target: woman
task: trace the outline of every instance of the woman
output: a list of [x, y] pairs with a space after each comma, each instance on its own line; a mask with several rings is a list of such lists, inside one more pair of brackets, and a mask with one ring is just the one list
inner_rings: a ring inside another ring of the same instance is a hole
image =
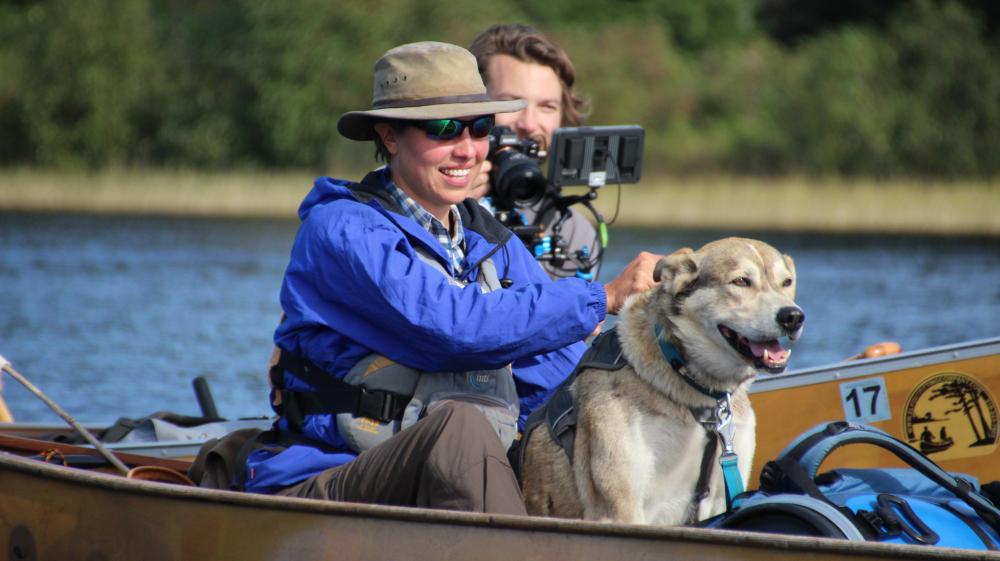
[[523, 108], [521, 100], [489, 100], [472, 54], [458, 46], [424, 41], [391, 49], [376, 62], [372, 110], [345, 113], [338, 121], [338, 132], [353, 140], [374, 141], [378, 157], [389, 162], [357, 183], [320, 177], [300, 208], [301, 223], [280, 293], [285, 318], [274, 334], [282, 358], [272, 370], [273, 396], [283, 447], [258, 449], [248, 457], [246, 490], [338, 500], [521, 514], [525, 509], [505, 452], [528, 414], [569, 374], [585, 348], [581, 342], [610, 311], [616, 311], [629, 293], [651, 287], [656, 256], [643, 254], [607, 286], [575, 279], [549, 280], [522, 243], [473, 200], [467, 198], [487, 152], [494, 115]]

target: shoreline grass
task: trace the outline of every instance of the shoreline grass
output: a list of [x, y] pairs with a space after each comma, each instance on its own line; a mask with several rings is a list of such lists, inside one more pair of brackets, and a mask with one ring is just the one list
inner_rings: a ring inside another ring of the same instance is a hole
[[[1000, 236], [1000, 181], [923, 182], [899, 180], [856, 180], [789, 177], [768, 178], [711, 176], [687, 178], [666, 178], [622, 187], [621, 223], [636, 227], [733, 229], [791, 231], [882, 233], [924, 233], [944, 235], [973, 235]], [[614, 211], [614, 186], [599, 196], [598, 206], [608, 219]]]
[[[886, 233], [916, 233], [1000, 236], [1000, 180], [938, 182], [825, 179], [794, 177], [769, 178], [720, 176], [654, 177], [620, 188], [621, 204], [616, 225], [631, 227]], [[81, 173], [28, 170], [0, 170], [0, 211], [65, 212], [237, 217], [296, 218], [297, 207], [311, 186], [315, 174], [308, 172], [210, 172], [121, 170]], [[602, 186], [596, 205], [608, 220], [615, 213], [618, 186]]]

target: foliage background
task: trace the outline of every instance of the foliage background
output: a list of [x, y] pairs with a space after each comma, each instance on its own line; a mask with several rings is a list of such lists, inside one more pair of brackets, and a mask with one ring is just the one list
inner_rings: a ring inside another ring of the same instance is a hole
[[409, 41], [432, 39], [467, 45], [478, 31], [495, 22], [519, 21], [535, 25], [564, 46], [577, 66], [581, 90], [590, 96], [594, 110], [588, 124], [641, 124], [647, 130], [646, 171], [679, 174], [716, 173], [928, 178], [994, 178], [1000, 171], [1000, 74], [999, 3], [988, 0], [945, 1], [695, 0], [494, 0], [487, 4], [466, 0], [388, 0], [267, 2], [260, 0], [23, 0], [0, 3], [0, 167], [74, 170], [116, 168], [360, 170], [371, 165], [371, 147], [340, 139], [333, 125], [341, 112], [370, 106], [372, 63], [388, 48]]

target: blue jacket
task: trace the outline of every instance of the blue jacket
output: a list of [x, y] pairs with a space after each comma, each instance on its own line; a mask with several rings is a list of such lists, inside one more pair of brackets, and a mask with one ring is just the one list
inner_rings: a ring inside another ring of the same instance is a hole
[[[462, 288], [450, 283], [442, 273], [420, 259], [414, 248], [418, 246], [437, 257], [444, 268], [453, 270], [443, 248], [430, 233], [405, 215], [384, 189], [389, 173], [384, 169], [369, 173], [360, 184], [320, 177], [298, 210], [302, 223], [295, 240], [279, 297], [286, 317], [275, 332], [274, 343], [285, 352], [305, 358], [337, 377], [344, 377], [357, 361], [374, 351], [418, 370], [447, 372], [498, 368], [511, 362], [521, 404], [520, 425], [570, 373], [584, 351], [583, 341], [606, 315], [604, 286], [573, 278], [551, 281], [521, 242], [472, 199], [458, 206], [465, 227], [466, 257], [463, 278], [473, 282], [480, 271], [476, 264], [488, 257], [494, 261], [498, 274], [513, 281], [511, 287], [484, 295], [475, 281]], [[306, 415], [302, 428], [304, 436], [344, 452], [332, 453], [297, 444], [276, 455], [262, 449], [249, 457], [246, 490], [269, 493], [354, 458], [337, 432], [334, 414]], [[312, 388], [286, 371], [283, 382], [288, 389], [308, 391]], [[288, 430], [288, 423], [279, 418], [279, 429]]]

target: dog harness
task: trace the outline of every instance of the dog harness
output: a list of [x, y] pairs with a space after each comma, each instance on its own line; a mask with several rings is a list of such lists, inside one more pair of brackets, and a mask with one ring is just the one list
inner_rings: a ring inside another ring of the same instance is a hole
[[572, 382], [581, 370], [592, 368], [610, 371], [616, 371], [628, 365], [621, 347], [615, 327], [596, 336], [571, 373], [554, 391], [547, 401], [541, 406], [532, 411], [526, 422], [522, 437], [508, 455], [513, 468], [520, 481], [524, 455], [524, 445], [533, 430], [545, 423], [551, 437], [565, 452], [571, 464], [573, 463], [577, 416], [574, 399], [569, 389]]
[[[712, 464], [718, 449], [719, 440], [723, 440], [723, 452], [720, 458], [726, 489], [727, 508], [740, 504], [736, 497], [744, 491], [733, 444], [735, 433], [729, 392], [712, 391], [693, 380], [687, 372], [682, 355], [673, 344], [660, 339], [661, 326], [655, 328], [657, 342], [665, 358], [686, 383], [700, 393], [716, 400], [715, 407], [689, 408], [695, 420], [705, 429], [708, 440], [702, 459], [699, 478], [695, 486], [692, 507], [687, 516], [687, 523], [696, 522], [699, 504], [709, 496], [709, 483], [713, 468]], [[624, 355], [616, 328], [611, 328], [596, 337], [572, 373], [554, 392], [544, 405], [534, 410], [527, 420], [524, 435], [518, 443], [523, 444], [534, 430], [544, 422], [553, 441], [560, 445], [572, 465], [577, 421], [574, 399], [568, 388], [580, 371], [591, 368], [616, 372], [630, 364]], [[516, 473], [520, 479], [525, 448], [522, 444], [511, 450], [510, 459]]]
[[688, 385], [703, 395], [716, 400], [715, 407], [699, 408], [690, 408], [694, 417], [706, 430], [708, 441], [702, 463], [701, 475], [696, 490], [696, 501], [692, 508], [696, 510], [698, 504], [708, 496], [707, 476], [711, 471], [710, 458], [714, 457], [720, 439], [723, 447], [719, 460], [723, 475], [725, 486], [727, 511], [739, 505], [740, 501], [737, 497], [744, 492], [744, 485], [738, 467], [738, 458], [733, 445], [735, 438], [735, 426], [733, 419], [730, 393], [712, 390], [700, 384], [689, 375], [682, 356], [674, 344], [660, 337], [663, 329], [658, 323], [653, 330], [661, 353], [671, 366]]

